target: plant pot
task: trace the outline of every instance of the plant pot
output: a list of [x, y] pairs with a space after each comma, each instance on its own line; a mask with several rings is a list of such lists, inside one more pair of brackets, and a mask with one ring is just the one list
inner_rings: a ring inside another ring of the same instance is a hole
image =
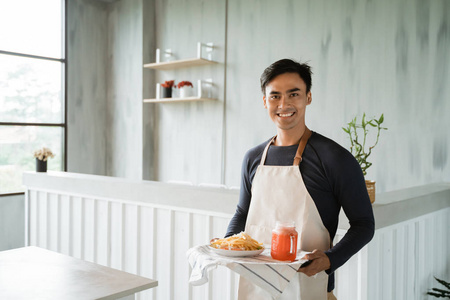
[[172, 88], [164, 88], [163, 86], [162, 91], [162, 98], [171, 98], [172, 96]]
[[365, 180], [367, 190], [369, 195], [370, 201], [372, 203], [376, 202], [375, 201], [375, 181], [369, 180]]
[[46, 172], [47, 170], [47, 161], [43, 161], [36, 158], [36, 172]]
[[184, 98], [191, 97], [192, 96], [192, 92], [193, 88], [189, 86], [184, 86], [179, 89], [179, 96], [180, 98]]

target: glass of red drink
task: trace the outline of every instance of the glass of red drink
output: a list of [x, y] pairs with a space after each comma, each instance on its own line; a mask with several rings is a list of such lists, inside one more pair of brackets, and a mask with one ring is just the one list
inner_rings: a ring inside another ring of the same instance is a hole
[[297, 251], [297, 246], [298, 234], [295, 228], [295, 222], [283, 222], [277, 221], [275, 229], [272, 232], [271, 250], [271, 254], [272, 258], [277, 260], [284, 261], [293, 261], [296, 259]]

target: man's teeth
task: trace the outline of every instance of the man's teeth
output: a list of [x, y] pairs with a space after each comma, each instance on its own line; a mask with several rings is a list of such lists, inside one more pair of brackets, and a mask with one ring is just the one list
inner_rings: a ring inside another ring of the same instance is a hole
[[281, 114], [277, 114], [281, 117], [289, 117], [293, 115], [294, 114], [292, 111], [291, 113], [283, 114], [279, 113]]

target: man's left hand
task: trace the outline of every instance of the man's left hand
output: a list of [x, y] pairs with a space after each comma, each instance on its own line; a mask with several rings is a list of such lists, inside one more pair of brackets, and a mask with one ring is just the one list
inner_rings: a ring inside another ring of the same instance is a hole
[[328, 257], [323, 251], [319, 250], [315, 249], [317, 250], [314, 250], [310, 253], [305, 255], [302, 259], [306, 259], [312, 261], [308, 266], [299, 269], [298, 272], [302, 272], [308, 276], [313, 276], [322, 271], [327, 270], [332, 266]]

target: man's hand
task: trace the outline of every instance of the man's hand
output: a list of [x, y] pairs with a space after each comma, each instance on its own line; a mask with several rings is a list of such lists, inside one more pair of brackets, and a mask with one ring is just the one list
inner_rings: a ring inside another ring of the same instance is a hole
[[302, 272], [308, 276], [313, 276], [322, 271], [327, 270], [332, 266], [328, 257], [323, 251], [319, 250], [315, 249], [317, 250], [314, 250], [310, 253], [305, 255], [302, 259], [306, 259], [312, 261], [308, 266], [301, 268], [299, 268], [298, 272]]

